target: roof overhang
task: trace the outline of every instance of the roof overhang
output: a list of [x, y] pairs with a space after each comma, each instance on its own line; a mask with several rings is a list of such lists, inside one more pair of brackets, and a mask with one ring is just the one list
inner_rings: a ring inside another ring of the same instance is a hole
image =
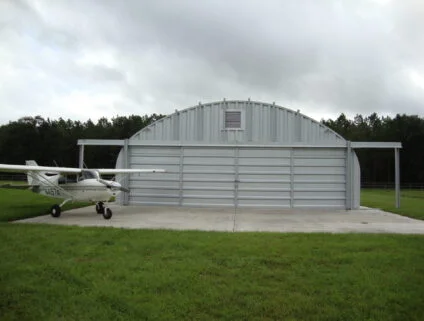
[[111, 139], [78, 139], [77, 144], [78, 145], [84, 145], [103, 146], [124, 146], [125, 144], [125, 140]]
[[351, 142], [351, 148], [357, 149], [362, 148], [402, 148], [402, 146], [401, 142]]
[[238, 146], [263, 147], [284, 147], [288, 148], [292, 147], [297, 148], [344, 148], [349, 147], [350, 142], [350, 148], [354, 149], [367, 148], [375, 148], [382, 149], [395, 148], [400, 149], [403, 145], [399, 142], [351, 142], [347, 141], [329, 142], [318, 142], [314, 144], [291, 143], [287, 144], [268, 144], [264, 145], [252, 144], [202, 144], [174, 141], [162, 141], [164, 142], [156, 141], [132, 140], [100, 139], [79, 139], [77, 143], [80, 146], [94, 145], [99, 146], [124, 146], [127, 144], [131, 146], [143, 145], [158, 146], [191, 146], [193, 147], [206, 145], [211, 147]]

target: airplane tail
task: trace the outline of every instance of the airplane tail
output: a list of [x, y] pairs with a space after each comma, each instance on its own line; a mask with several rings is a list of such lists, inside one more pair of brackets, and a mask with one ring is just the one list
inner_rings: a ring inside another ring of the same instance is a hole
[[[57, 185], [60, 177], [59, 173], [55, 172], [45, 171], [33, 171], [29, 170], [27, 174], [27, 179], [28, 185], [35, 186], [39, 186], [41, 185], [46, 186]], [[26, 163], [27, 166], [38, 166], [38, 164], [33, 160], [27, 160]]]
[[39, 165], [35, 162], [37, 161], [31, 160], [27, 160], [26, 163], [26, 165], [31, 166], [37, 166]]
[[[39, 181], [38, 176], [42, 176], [39, 178], [43, 178], [42, 173], [37, 174], [39, 173], [32, 172], [32, 174], [27, 173], [27, 179], [28, 185], [39, 185], [40, 183], [40, 179]], [[33, 160], [27, 160], [26, 163], [26, 165], [33, 166], [38, 166], [38, 164]]]

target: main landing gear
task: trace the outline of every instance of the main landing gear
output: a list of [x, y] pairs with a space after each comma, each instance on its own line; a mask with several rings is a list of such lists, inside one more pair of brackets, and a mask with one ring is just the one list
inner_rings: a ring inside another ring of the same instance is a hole
[[51, 207], [50, 212], [51, 216], [57, 218], [61, 215], [61, 207], [64, 205], [68, 202], [72, 200], [73, 199], [65, 199], [60, 205], [56, 204]]
[[[104, 203], [102, 202], [97, 202], [95, 206], [95, 207], [97, 214], [102, 214], [104, 218], [108, 220], [112, 217], [112, 212], [110, 208], [108, 207], [104, 207]], [[60, 217], [61, 213], [61, 207], [71, 199], [68, 199], [61, 203], [60, 205], [56, 204], [51, 207], [50, 212], [51, 216], [56, 218]]]
[[56, 218], [60, 216], [61, 212], [61, 208], [58, 204], [54, 204], [56, 205], [53, 205], [50, 211], [51, 215], [51, 216]]
[[110, 208], [108, 207], [104, 207], [104, 203], [102, 202], [97, 202], [95, 207], [97, 214], [102, 214], [105, 220], [106, 219], [110, 219], [112, 216], [112, 212]]

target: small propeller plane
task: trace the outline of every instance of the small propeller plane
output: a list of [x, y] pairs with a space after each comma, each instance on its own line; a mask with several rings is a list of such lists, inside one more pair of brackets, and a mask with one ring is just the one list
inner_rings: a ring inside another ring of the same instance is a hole
[[61, 207], [69, 201], [89, 201], [96, 202], [95, 209], [98, 214], [103, 214], [104, 219], [110, 219], [112, 216], [112, 210], [104, 204], [109, 201], [112, 196], [116, 196], [120, 191], [129, 192], [129, 190], [121, 186], [121, 184], [112, 180], [105, 180], [101, 178], [101, 174], [123, 174], [146, 173], [162, 173], [166, 171], [162, 169], [85, 169], [79, 168], [57, 167], [38, 166], [34, 160], [26, 161], [26, 165], [22, 165], [0, 164], [0, 172], [26, 173], [28, 184], [32, 191], [50, 197], [64, 199], [63, 203], [53, 205], [49, 213], [54, 217], [59, 217], [61, 213]]

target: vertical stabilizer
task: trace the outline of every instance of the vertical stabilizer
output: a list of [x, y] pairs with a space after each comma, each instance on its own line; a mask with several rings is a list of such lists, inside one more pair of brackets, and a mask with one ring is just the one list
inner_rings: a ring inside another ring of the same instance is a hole
[[[27, 179], [28, 185], [39, 185], [39, 180], [37, 179], [33, 179], [38, 175], [40, 175], [33, 172], [30, 173], [32, 174], [28, 173], [27, 174]], [[31, 166], [38, 166], [38, 164], [33, 160], [27, 160], [26, 163], [26, 165]]]

